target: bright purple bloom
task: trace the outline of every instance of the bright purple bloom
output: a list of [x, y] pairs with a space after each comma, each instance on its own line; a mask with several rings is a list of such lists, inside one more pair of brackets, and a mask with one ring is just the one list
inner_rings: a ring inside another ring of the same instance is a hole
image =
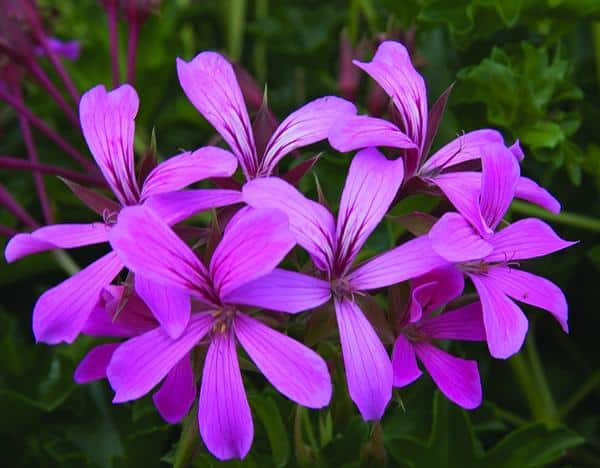
[[354, 295], [370, 290], [385, 287], [418, 276], [447, 263], [431, 249], [427, 236], [421, 236], [372, 259], [352, 270], [353, 263], [362, 246], [386, 213], [403, 179], [403, 164], [401, 160], [391, 161], [374, 148], [359, 151], [352, 161], [341, 198], [337, 222], [325, 207], [306, 198], [292, 186], [279, 178], [266, 178], [253, 180], [245, 185], [243, 191], [244, 199], [250, 206], [279, 209], [288, 215], [291, 229], [298, 243], [308, 251], [316, 267], [325, 273], [326, 280], [303, 279], [303, 287], [280, 296], [282, 290], [272, 291], [267, 285], [285, 281], [285, 275], [277, 269], [258, 284], [252, 283], [243, 288], [246, 304], [273, 308], [283, 303], [315, 297], [325, 302], [333, 296], [350, 396], [358, 407], [364, 419], [372, 420], [381, 418], [392, 393], [392, 367], [388, 354], [372, 326], [354, 300]]
[[[27, 234], [18, 234], [9, 241], [5, 250], [6, 261], [11, 262], [31, 254], [57, 248], [72, 248], [107, 242], [110, 229], [121, 207], [143, 203], [153, 209], [169, 224], [175, 224], [201, 210], [240, 202], [240, 193], [232, 190], [203, 190], [177, 191], [194, 182], [211, 177], [229, 176], [236, 171], [237, 161], [228, 152], [216, 147], [204, 147], [192, 153], [187, 152], [169, 159], [152, 170], [140, 188], [135, 176], [133, 144], [135, 121], [139, 103], [137, 94], [132, 86], [124, 85], [108, 93], [103, 86], [94, 87], [82, 97], [80, 104], [80, 117], [83, 133], [92, 154], [109, 186], [117, 199], [117, 203], [93, 192], [87, 192], [99, 202], [103, 221], [89, 224], [60, 224], [46, 226]], [[110, 252], [54, 288], [47, 291], [38, 299], [33, 312], [33, 328], [36, 339], [53, 345], [62, 341], [71, 342], [76, 338], [96, 303], [102, 290], [116, 277], [124, 266], [114, 253]], [[189, 318], [189, 298], [175, 289], [166, 289], [156, 284], [150, 288], [142, 275], [136, 278], [136, 289], [156, 314], [159, 321], [175, 336], [182, 331]], [[162, 307], [165, 302], [173, 305], [169, 308]]]
[[420, 377], [422, 373], [417, 364], [418, 357], [438, 387], [450, 400], [467, 409], [473, 409], [481, 404], [482, 394], [480, 378], [477, 363], [450, 355], [433, 344], [432, 340], [446, 340], [485, 341], [485, 333], [482, 317], [481, 304], [477, 302], [434, 316], [434, 312], [460, 295], [464, 287], [464, 281], [462, 273], [453, 267], [437, 269], [412, 281], [412, 293], [409, 308], [397, 325], [399, 333], [395, 342], [392, 357], [392, 362], [394, 373], [394, 386], [403, 387], [413, 382]]
[[210, 452], [220, 459], [243, 458], [249, 450], [253, 436], [252, 418], [243, 385], [236, 352], [236, 339], [272, 385], [285, 396], [304, 406], [319, 408], [328, 404], [331, 396], [331, 383], [326, 364], [315, 352], [289, 337], [274, 330], [239, 310], [238, 304], [246, 304], [246, 295], [256, 293], [251, 289], [246, 293], [248, 284], [258, 284], [262, 289], [282, 298], [288, 295], [294, 299], [278, 306], [271, 304], [273, 310], [295, 313], [314, 307], [323, 302], [328, 293], [327, 284], [322, 287], [321, 295], [305, 296], [298, 300], [300, 291], [307, 285], [321, 285], [319, 280], [291, 271], [277, 270], [281, 276], [280, 284], [265, 279], [295, 244], [285, 214], [275, 210], [242, 209], [229, 222], [207, 268], [187, 245], [153, 212], [142, 206], [126, 208], [120, 212], [118, 222], [109, 235], [111, 243], [127, 267], [136, 273], [164, 285], [186, 291], [199, 301], [182, 335], [174, 339], [160, 327], [131, 339], [117, 349], [108, 367], [108, 378], [116, 393], [114, 402], [122, 402], [140, 398], [155, 386], [196, 346], [207, 336], [209, 345], [205, 361], [200, 392], [198, 417], [200, 433]]
[[[460, 164], [480, 158], [481, 148], [491, 144], [505, 144], [502, 135], [495, 130], [485, 129], [469, 132], [458, 137], [427, 158], [434, 137], [445, 105], [446, 93], [428, 114], [426, 85], [422, 77], [413, 66], [408, 52], [402, 44], [392, 41], [386, 41], [381, 44], [371, 62], [354, 61], [355, 65], [370, 75], [389, 95], [395, 107], [394, 122], [363, 115], [351, 116], [339, 120], [330, 130], [329, 142], [335, 149], [345, 152], [367, 147], [385, 146], [403, 150], [405, 165], [405, 181], [416, 177], [430, 186], [436, 186], [450, 198], [449, 191], [461, 186], [465, 177], [474, 177], [475, 173], [451, 172]], [[515, 196], [539, 205], [555, 213], [560, 211], [560, 204], [553, 196], [530, 179], [522, 177], [518, 182]], [[510, 149], [518, 160], [522, 160], [524, 155], [517, 141]]]
[[548, 225], [538, 219], [530, 218], [517, 221], [500, 230], [496, 231], [514, 196], [519, 180], [519, 165], [509, 150], [502, 145], [490, 145], [482, 149], [482, 171], [480, 188], [466, 184], [456, 200], [460, 200], [462, 215], [457, 213], [447, 213], [430, 229], [429, 236], [433, 248], [439, 255], [452, 262], [471, 279], [480, 296], [488, 345], [491, 355], [497, 358], [506, 358], [519, 351], [528, 329], [528, 322], [523, 312], [511, 299], [545, 309], [557, 319], [564, 331], [568, 331], [567, 319], [568, 311], [567, 302], [560, 288], [544, 278], [513, 268], [515, 261], [543, 256], [574, 244], [559, 238]]
[[[69, 41], [63, 41], [59, 39], [52, 37], [47, 37], [47, 43], [48, 47], [58, 55], [63, 57], [69, 60], [74, 61], [78, 59], [80, 55], [81, 50], [81, 46], [79, 42], [75, 40]], [[41, 46], [35, 46], [35, 53], [39, 56], [45, 55], [45, 49]]]
[[189, 62], [177, 59], [178, 76], [182, 87], [188, 98], [196, 108], [214, 127], [229, 146], [239, 161], [246, 179], [271, 175], [279, 161], [286, 155], [297, 149], [326, 139], [331, 125], [344, 115], [357, 113], [355, 106], [346, 100], [331, 96], [323, 97], [310, 102], [291, 114], [277, 127], [264, 149], [259, 148], [254, 139], [252, 128], [244, 100], [232, 66], [223, 56], [214, 52], [202, 52]]

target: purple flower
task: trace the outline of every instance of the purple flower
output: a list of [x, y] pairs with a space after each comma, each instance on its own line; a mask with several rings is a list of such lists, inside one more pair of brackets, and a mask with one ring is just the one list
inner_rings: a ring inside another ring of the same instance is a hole
[[[470, 183], [476, 172], [456, 172], [456, 168], [463, 163], [479, 159], [481, 154], [481, 148], [491, 144], [505, 144], [502, 135], [495, 130], [485, 129], [469, 132], [458, 137], [427, 158], [434, 137], [445, 106], [446, 93], [428, 114], [426, 85], [423, 78], [414, 68], [406, 48], [398, 42], [386, 41], [381, 44], [371, 62], [354, 61], [355, 65], [370, 75], [390, 96], [395, 107], [393, 114], [394, 122], [362, 115], [341, 118], [330, 130], [329, 142], [335, 149], [345, 152], [367, 147], [385, 146], [403, 150], [405, 165], [405, 181], [416, 178], [431, 186], [436, 186], [452, 201], [452, 191], [459, 189], [467, 177]], [[515, 190], [515, 196], [539, 205], [555, 213], [560, 211], [560, 204], [553, 196], [530, 179], [521, 176]], [[522, 160], [524, 155], [517, 141], [510, 149], [518, 160]]]
[[[130, 85], [124, 85], [108, 93], [103, 86], [94, 87], [82, 97], [80, 104], [80, 119], [84, 136], [97, 164], [119, 203], [110, 200], [97, 193], [82, 188], [84, 196], [103, 217], [103, 221], [87, 224], [59, 224], [46, 226], [27, 234], [18, 234], [9, 241], [5, 250], [6, 261], [11, 262], [31, 254], [57, 248], [72, 248], [107, 242], [110, 229], [121, 207], [143, 203], [153, 209], [170, 224], [174, 224], [201, 210], [236, 203], [240, 198], [240, 192], [228, 190], [203, 190], [177, 191], [192, 183], [206, 178], [232, 175], [238, 163], [228, 152], [216, 147], [208, 147], [173, 157], [158, 166], [148, 175], [140, 189], [135, 176], [133, 145], [135, 121], [139, 103], [135, 90]], [[47, 291], [38, 299], [33, 312], [33, 328], [36, 339], [53, 345], [62, 341], [71, 342], [76, 338], [103, 290], [124, 267], [114, 252], [110, 252], [54, 288]], [[155, 313], [159, 321], [174, 335], [181, 332], [189, 317], [189, 298], [185, 295], [173, 293], [138, 276], [136, 280], [136, 289]]]
[[515, 261], [543, 256], [570, 246], [573, 242], [564, 241], [546, 224], [538, 219], [530, 218], [520, 220], [496, 232], [498, 226], [513, 199], [519, 179], [519, 165], [509, 150], [502, 145], [490, 145], [482, 149], [482, 170], [480, 188], [476, 190], [475, 185], [465, 185], [460, 199], [462, 215], [457, 213], [447, 213], [430, 229], [429, 236], [433, 249], [444, 258], [454, 263], [471, 279], [481, 299], [484, 322], [489, 350], [494, 357], [506, 358], [519, 351], [528, 329], [528, 322], [523, 312], [512, 299], [547, 310], [557, 319], [564, 331], [568, 331], [567, 319], [568, 309], [564, 294], [556, 285], [543, 278], [514, 268]]
[[365, 420], [380, 419], [391, 397], [392, 385], [392, 366], [388, 355], [380, 339], [354, 300], [354, 295], [400, 282], [425, 273], [448, 263], [432, 251], [427, 236], [420, 236], [371, 260], [352, 270], [353, 263], [362, 246], [384, 216], [394, 198], [403, 178], [403, 164], [401, 160], [391, 161], [374, 148], [359, 151], [352, 161], [341, 198], [337, 222], [325, 207], [306, 198], [292, 186], [279, 178], [266, 178], [254, 180], [244, 185], [243, 198], [250, 206], [279, 209], [288, 215], [291, 229], [298, 243], [308, 251], [316, 267], [324, 273], [326, 280], [309, 279], [298, 277], [297, 289], [286, 291], [282, 286], [273, 292], [268, 284], [286, 285], [292, 284], [281, 270], [276, 270], [260, 282], [251, 283], [242, 289], [244, 297], [239, 300], [247, 304], [271, 308], [312, 298], [319, 298], [323, 303], [333, 296], [350, 396], [358, 407]]
[[418, 357], [438, 387], [450, 400], [467, 409], [473, 409], [481, 404], [482, 394], [480, 378], [476, 362], [452, 356], [434, 345], [433, 340], [450, 340], [484, 341], [485, 335], [480, 302], [475, 302], [459, 308], [434, 316], [435, 311], [460, 295], [464, 287], [463, 274], [454, 267], [437, 269], [412, 281], [412, 293], [409, 308], [398, 324], [399, 333], [394, 344], [392, 359], [394, 374], [394, 386], [403, 387], [413, 382], [423, 374], [417, 365]]
[[[47, 37], [47, 43], [48, 47], [58, 55], [63, 57], [69, 60], [74, 61], [78, 59], [80, 55], [81, 50], [81, 46], [79, 42], [75, 40], [67, 41], [63, 41], [59, 39], [52, 37]], [[44, 56], [46, 53], [42, 46], [36, 46], [35, 51], [36, 55], [40, 56]]]
[[206, 446], [218, 459], [242, 458], [247, 454], [254, 436], [250, 411], [244, 390], [236, 352], [236, 338], [265, 377], [284, 395], [303, 406], [319, 408], [327, 405], [331, 396], [331, 383], [326, 364], [315, 352], [289, 337], [273, 330], [241, 311], [237, 305], [246, 303], [245, 298], [248, 284], [256, 284], [282, 298], [289, 294], [293, 299], [282, 307], [272, 306], [273, 311], [299, 312], [324, 302], [316, 295], [298, 300], [300, 288], [320, 281], [294, 272], [279, 269], [284, 279], [283, 285], [264, 279], [286, 255], [295, 243], [284, 214], [275, 210], [257, 210], [246, 208], [238, 212], [228, 224], [207, 269], [194, 253], [156, 214], [144, 207], [130, 207], [121, 211], [118, 222], [110, 234], [110, 242], [127, 267], [136, 273], [172, 288], [186, 291], [197, 299], [196, 308], [182, 334], [175, 340], [160, 327], [129, 340], [115, 351], [107, 371], [108, 378], [116, 393], [114, 402], [129, 401], [143, 396], [162, 380], [186, 355], [206, 337], [210, 343], [204, 364], [199, 401], [199, 429]]
[[301, 147], [315, 143], [326, 138], [332, 124], [344, 115], [356, 113], [355, 105], [340, 98], [329, 96], [320, 98], [310, 102], [291, 114], [277, 127], [263, 151], [257, 148], [244, 100], [232, 66], [224, 57], [214, 52], [202, 52], [189, 62], [178, 58], [177, 65], [178, 75], [182, 88], [196, 109], [210, 122], [223, 138], [239, 161], [246, 179], [271, 175], [277, 164], [284, 156]]

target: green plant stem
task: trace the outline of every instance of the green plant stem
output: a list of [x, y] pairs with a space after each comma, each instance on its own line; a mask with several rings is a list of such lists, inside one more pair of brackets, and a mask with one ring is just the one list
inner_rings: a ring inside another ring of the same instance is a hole
[[230, 0], [224, 2], [225, 10], [225, 24], [228, 31], [227, 42], [228, 40], [228, 54], [230, 59], [235, 62], [239, 62], [241, 57], [245, 30], [247, 4], [247, 0]]
[[538, 217], [550, 221], [590, 231], [595, 232], [600, 232], [600, 220], [579, 214], [564, 212], [557, 214], [552, 213], [542, 208], [522, 201], [514, 200], [511, 205], [511, 207], [515, 212], [526, 215]]
[[[265, 83], [267, 74], [267, 44], [264, 38], [259, 37], [255, 40], [253, 54], [253, 61], [256, 80], [261, 84]], [[255, 7], [255, 16], [257, 21], [261, 21], [268, 18], [268, 7], [269, 5], [268, 0], [256, 0]]]
[[527, 401], [532, 416], [536, 419], [543, 419], [543, 408], [540, 402], [535, 384], [532, 379], [531, 371], [524, 356], [521, 354], [517, 354], [509, 360], [509, 361], [518, 383]]
[[541, 405], [542, 409], [542, 417], [537, 419], [542, 419], [550, 423], [558, 423], [558, 411], [541, 362], [536, 344], [534, 330], [532, 329], [526, 342], [525, 347], [531, 366], [532, 375]]
[[70, 255], [65, 251], [61, 249], [51, 251], [57, 263], [67, 274], [72, 275], [76, 274], [80, 271], [79, 267]]
[[528, 422], [527, 420], [507, 410], [494, 406], [493, 413], [494, 411], [494, 415], [503, 420], [518, 427]]
[[192, 460], [199, 446], [199, 436], [196, 416], [197, 414], [197, 403], [186, 417], [184, 421], [180, 438], [177, 444], [173, 466], [175, 468], [184, 468], [188, 466]]
[[560, 408], [558, 414], [561, 420], [565, 418], [573, 408], [574, 408], [592, 392], [600, 383], [600, 371], [596, 371], [581, 385], [578, 388], [564, 404]]

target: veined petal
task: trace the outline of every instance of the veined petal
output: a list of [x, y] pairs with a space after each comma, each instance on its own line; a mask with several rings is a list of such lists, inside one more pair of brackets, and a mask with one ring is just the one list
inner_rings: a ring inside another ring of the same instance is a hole
[[493, 247], [491, 243], [483, 239], [480, 235], [464, 217], [460, 214], [451, 212], [443, 215], [430, 230], [428, 235], [433, 249], [437, 254], [449, 261], [454, 262], [460, 262], [480, 259], [485, 257], [493, 251]]
[[513, 155], [519, 162], [523, 161], [525, 155], [523, 150], [520, 144], [520, 141], [517, 139], [509, 148], [509, 149]]
[[488, 239], [494, 250], [484, 259], [489, 262], [509, 262], [515, 260], [528, 259], [547, 255], [575, 244], [577, 242], [571, 242], [563, 240], [553, 231], [551, 227], [539, 219], [533, 218], [527, 218], [516, 222], [499, 231]]
[[309, 348], [295, 340], [268, 327], [260, 322], [242, 314], [237, 314], [235, 320], [235, 333], [240, 343], [252, 360], [273, 386], [281, 393], [296, 403], [312, 408], [321, 408], [329, 404], [332, 392], [331, 381], [326, 363], [319, 355]]
[[72, 248], [100, 243], [108, 241], [108, 226], [103, 223], [91, 223], [89, 224], [63, 224], [51, 225], [40, 228], [30, 233], [20, 233], [11, 238], [5, 249], [5, 255], [6, 261], [10, 263], [23, 257], [36, 253], [57, 248]]
[[165, 421], [171, 424], [175, 424], [181, 421], [188, 413], [196, 397], [196, 388], [194, 375], [189, 354], [179, 361], [167, 375], [159, 390], [153, 396], [153, 401], [158, 411]]
[[153, 211], [167, 224], [171, 226], [180, 222], [202, 211], [225, 206], [231, 205], [242, 202], [242, 193], [236, 190], [222, 189], [196, 189], [183, 191], [169, 192], [151, 196], [145, 201], [144, 206], [149, 208]]
[[98, 85], [87, 92], [82, 96], [79, 106], [80, 121], [84, 137], [95, 160], [112, 190], [122, 205], [136, 204], [140, 195], [134, 171], [134, 160], [133, 145], [135, 126], [135, 118], [139, 105], [139, 100], [135, 89], [127, 83], [108, 93], [103, 85]]
[[487, 277], [501, 290], [507, 295], [515, 300], [537, 307], [541, 308], [551, 313], [560, 324], [564, 331], [568, 333], [568, 306], [564, 294], [558, 286], [546, 279], [530, 273], [508, 267], [495, 267], [488, 270]]
[[319, 306], [328, 301], [331, 296], [329, 283], [320, 279], [300, 273], [276, 268], [271, 273], [245, 284], [229, 293], [223, 299], [225, 303], [246, 305], [288, 313], [299, 313]]
[[179, 190], [193, 183], [212, 177], [229, 177], [234, 173], [237, 167], [237, 160], [233, 154], [223, 149], [208, 145], [193, 152], [187, 152], [170, 158], [160, 164], [150, 172], [143, 185], [141, 198], [144, 199], [151, 195]]
[[520, 177], [517, 183], [515, 193], [515, 197], [524, 200], [542, 207], [551, 212], [556, 214], [560, 213], [561, 209], [560, 203], [552, 194], [532, 180], [526, 177]]
[[81, 331], [97, 302], [104, 287], [110, 283], [124, 266], [115, 253], [111, 252], [92, 263], [54, 288], [48, 290], [37, 300], [33, 313], [33, 329], [36, 340], [49, 344], [56, 344], [63, 341], [69, 343], [73, 341]]
[[329, 141], [332, 147], [341, 152], [348, 152], [354, 150], [371, 147], [416, 148], [416, 144], [395, 125], [387, 120], [361, 115], [357, 116], [352, 116], [339, 119], [337, 123], [332, 126], [329, 135]]
[[107, 376], [110, 383], [115, 392], [114, 403], [118, 403], [132, 400], [142, 397], [158, 384], [189, 352], [206, 335], [213, 323], [213, 319], [210, 313], [197, 313], [192, 316], [184, 333], [177, 339], [173, 339], [161, 328], [157, 328], [151, 331], [133, 338], [120, 345], [114, 354], [107, 370]]
[[201, 114], [213, 125], [230, 147], [238, 159], [246, 176], [254, 175], [258, 168], [258, 163], [252, 129], [243, 97], [232, 66], [223, 56], [214, 52], [201, 52], [190, 63], [177, 58], [177, 70], [180, 83], [187, 97]]
[[524, 341], [528, 328], [528, 321], [521, 309], [502, 292], [500, 285], [488, 276], [469, 274], [471, 279], [479, 295], [482, 307], [484, 323], [489, 351], [493, 357], [504, 359], [509, 357], [518, 352]]
[[364, 243], [383, 218], [394, 198], [402, 182], [404, 173], [404, 164], [401, 158], [395, 161], [387, 160], [383, 154], [374, 148], [368, 148], [357, 153], [353, 159], [347, 176], [339, 207], [336, 232], [338, 243], [338, 249], [337, 260], [344, 269], [349, 268], [356, 255]]
[[142, 275], [138, 274], [135, 277], [135, 289], [137, 293], [149, 308], [158, 321], [168, 334], [173, 338], [178, 338], [185, 329], [190, 318], [191, 304], [189, 292], [173, 286], [167, 286], [147, 278]]
[[326, 96], [309, 102], [289, 115], [274, 132], [266, 146], [264, 157], [261, 163], [263, 175], [270, 175], [281, 158], [298, 148], [312, 144], [326, 138], [332, 125], [340, 119], [356, 114], [356, 106], [345, 99], [332, 96]]
[[121, 343], [109, 343], [93, 347], [84, 357], [80, 362], [74, 373], [74, 379], [77, 384], [84, 384], [96, 380], [102, 379], [106, 377], [106, 370], [114, 352]]
[[435, 339], [442, 339], [472, 341], [485, 341], [486, 337], [483, 319], [481, 303], [478, 301], [453, 310], [445, 312], [437, 316], [425, 320], [419, 328], [426, 335]]
[[306, 198], [294, 187], [280, 178], [270, 177], [252, 180], [244, 185], [243, 192], [244, 201], [255, 208], [262, 208], [279, 209], [288, 216], [290, 228], [299, 244], [309, 252], [316, 266], [322, 270], [328, 270], [333, 260], [333, 251], [335, 239], [335, 226], [332, 214], [322, 205]]
[[335, 306], [337, 319], [349, 393], [365, 420], [377, 420], [381, 418], [391, 397], [393, 378], [393, 372], [390, 359], [381, 341], [360, 309], [355, 303], [346, 299], [341, 301], [335, 300]]
[[408, 385], [417, 380], [422, 374], [421, 370], [418, 368], [415, 351], [413, 346], [404, 335], [400, 334], [395, 341], [392, 354], [393, 380], [393, 385], [396, 387], [403, 387]]
[[469, 409], [473, 409], [479, 406], [482, 400], [482, 391], [480, 378], [476, 361], [462, 359], [451, 355], [427, 343], [419, 343], [415, 345], [417, 355], [438, 387], [446, 397], [463, 408]]
[[438, 267], [448, 266], [448, 262], [435, 253], [427, 236], [423, 235], [409, 241], [364, 263], [349, 274], [347, 278], [356, 290], [367, 290], [385, 287], [422, 275]]
[[426, 274], [416, 278], [411, 282], [412, 286], [411, 305], [411, 318], [422, 315], [412, 313], [413, 306], [417, 306], [420, 311], [426, 315], [429, 315], [436, 310], [459, 296], [462, 292], [464, 288], [464, 277], [461, 271], [452, 265], [446, 267], [438, 268]]
[[235, 458], [244, 458], [247, 454], [253, 441], [253, 426], [251, 414], [243, 384], [232, 332], [214, 334], [206, 356], [199, 399], [198, 420], [200, 433], [205, 444], [209, 451], [220, 460], [225, 460]]

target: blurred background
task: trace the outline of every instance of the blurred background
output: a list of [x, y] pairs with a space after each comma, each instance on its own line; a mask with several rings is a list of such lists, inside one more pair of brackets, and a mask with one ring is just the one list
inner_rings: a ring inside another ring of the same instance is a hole
[[[48, 222], [86, 222], [96, 219], [55, 175], [62, 175], [90, 187], [99, 183], [77, 123], [75, 102], [79, 94], [97, 84], [134, 81], [141, 103], [136, 129], [136, 151], [140, 157], [148, 150], [154, 130], [160, 159], [215, 141], [214, 132], [186, 99], [176, 77], [175, 58], [192, 59], [200, 50], [220, 50], [236, 64], [251, 115], [260, 107], [264, 89], [275, 117], [280, 119], [310, 99], [332, 93], [354, 100], [362, 112], [385, 113], [389, 105], [382, 91], [349, 64], [352, 58], [369, 60], [381, 39], [401, 40], [409, 47], [414, 63], [426, 78], [430, 105], [450, 84], [455, 83], [434, 147], [438, 147], [462, 132], [484, 127], [498, 128], [509, 141], [519, 138], [526, 154], [521, 171], [550, 190], [562, 203], [563, 213], [555, 216], [524, 203], [513, 203], [510, 217], [539, 216], [549, 221], [561, 236], [581, 243], [565, 251], [523, 266], [556, 282], [565, 291], [570, 307], [570, 335], [566, 335], [547, 313], [527, 309], [531, 330], [521, 354], [507, 361], [491, 361], [483, 345], [453, 344], [454, 351], [478, 358], [486, 401], [479, 409], [467, 413], [436, 394], [429, 376], [396, 392], [381, 425], [364, 424], [346, 393], [336, 342], [318, 322], [288, 332], [317, 348], [330, 362], [334, 373], [335, 397], [330, 408], [317, 412], [296, 407], [268, 387], [261, 376], [245, 374], [256, 430], [254, 447], [245, 461], [228, 463], [232, 466], [383, 466], [443, 467], [600, 466], [600, 375], [598, 350], [600, 289], [600, 1], [596, 0], [279, 0], [152, 0], [40, 0], [36, 1], [0, 0], [0, 239]], [[83, 336], [73, 345], [35, 345], [31, 330], [31, 312], [38, 295], [102, 253], [102, 246], [64, 254], [43, 253], [0, 268], [0, 441], [3, 467], [152, 467], [173, 464], [182, 427], [164, 424], [148, 399], [113, 407], [111, 390], [105, 381], [83, 386], [73, 384], [73, 369], [95, 340]], [[304, 192], [316, 197], [316, 179], [333, 207], [337, 202], [351, 155], [336, 154], [324, 144], [303, 152], [303, 158], [323, 153], [317, 165], [300, 183]], [[366, 244], [372, 254], [396, 244], [406, 232], [390, 218]], [[414, 195], [395, 208], [395, 215], [418, 210], [436, 212], [438, 199]], [[204, 467], [221, 465], [209, 456], [191, 429], [198, 450], [192, 466]], [[76, 43], [49, 52], [40, 45], [42, 35]], [[294, 157], [283, 160], [284, 167], [298, 164]], [[120, 64], [117, 77], [111, 61]], [[118, 42], [111, 48], [111, 32]]]

